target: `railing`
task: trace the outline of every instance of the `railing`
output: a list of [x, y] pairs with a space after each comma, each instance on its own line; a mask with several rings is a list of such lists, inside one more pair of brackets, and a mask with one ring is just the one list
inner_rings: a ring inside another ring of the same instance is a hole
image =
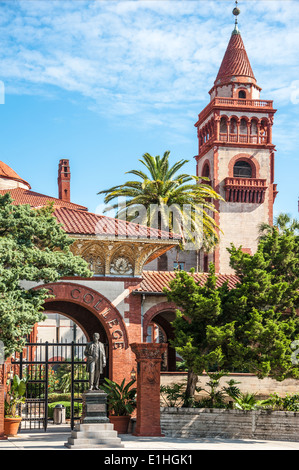
[[238, 106], [245, 107], [243, 106], [250, 107], [260, 107], [265, 108], [263, 107], [272, 108], [273, 106], [273, 100], [260, 100], [256, 99], [252, 100], [248, 99], [237, 99], [221, 97], [215, 97], [211, 104], [214, 100], [215, 105]]
[[227, 202], [250, 203], [255, 203], [259, 204], [264, 202], [265, 194], [267, 187], [266, 183], [266, 179], [246, 178], [229, 177], [224, 180], [224, 185], [226, 193], [226, 197], [225, 198]]
[[266, 188], [266, 179], [249, 178], [233, 177], [229, 177], [225, 179], [225, 186], [243, 187], [257, 188], [264, 189]]
[[198, 122], [202, 122], [212, 109], [213, 107], [218, 106], [223, 106], [224, 108], [228, 107], [245, 108], [243, 107], [250, 108], [258, 108], [273, 110], [273, 100], [264, 100], [252, 99], [254, 100], [246, 99], [238, 99], [222, 97], [215, 97], [201, 112], [198, 117]]
[[264, 145], [268, 143], [267, 140], [267, 136], [250, 135], [248, 136], [245, 134], [240, 134], [239, 136], [239, 140], [237, 134], [231, 134], [223, 133], [223, 132], [219, 134], [219, 141], [227, 143], [227, 142], [234, 143], [243, 143], [260, 144]]

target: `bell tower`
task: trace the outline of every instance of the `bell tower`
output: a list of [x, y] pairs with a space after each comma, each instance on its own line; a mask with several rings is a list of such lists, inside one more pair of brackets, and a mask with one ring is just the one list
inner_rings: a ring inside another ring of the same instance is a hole
[[254, 253], [257, 247], [259, 232], [259, 226], [262, 222], [272, 224], [273, 220], [273, 204], [277, 193], [274, 181], [274, 159], [275, 147], [272, 142], [272, 128], [275, 111], [272, 101], [260, 99], [261, 89], [258, 85], [248, 58], [238, 25], [237, 17], [240, 13], [237, 0], [233, 13], [236, 17], [234, 28], [216, 79], [210, 93], [210, 102], [199, 115], [196, 124], [198, 140], [197, 176], [209, 176], [211, 185], [225, 200], [216, 202], [216, 207], [219, 213], [215, 215], [217, 223], [223, 233], [219, 232], [220, 242], [213, 255], [209, 255], [209, 262], [214, 262], [217, 273], [231, 273], [227, 248], [231, 243], [249, 253]]

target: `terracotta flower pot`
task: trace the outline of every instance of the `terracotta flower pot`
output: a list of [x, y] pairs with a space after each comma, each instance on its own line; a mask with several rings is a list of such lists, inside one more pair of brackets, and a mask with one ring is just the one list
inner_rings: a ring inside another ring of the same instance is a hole
[[4, 420], [4, 434], [7, 436], [13, 436], [17, 435], [20, 423], [22, 419], [21, 417], [5, 417]]
[[128, 427], [130, 420], [131, 417], [129, 416], [123, 416], [109, 415], [109, 419], [110, 421], [114, 426], [114, 430], [118, 432], [120, 434], [126, 434], [128, 431]]

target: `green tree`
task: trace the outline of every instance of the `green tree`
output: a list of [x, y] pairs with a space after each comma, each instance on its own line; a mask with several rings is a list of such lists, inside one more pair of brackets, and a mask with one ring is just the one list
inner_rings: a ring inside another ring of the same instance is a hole
[[158, 156], [153, 157], [146, 152], [139, 161], [144, 165], [147, 171], [133, 170], [126, 173], [137, 176], [140, 180], [133, 180], [99, 192], [106, 195], [104, 201], [107, 204], [118, 198], [126, 198], [125, 207], [119, 206], [118, 202], [111, 205], [105, 210], [117, 209], [116, 217], [128, 220], [138, 220], [138, 222], [152, 227], [173, 231], [182, 235], [184, 244], [187, 240], [194, 242], [195, 234], [202, 233], [202, 242], [210, 245], [215, 244], [218, 239], [217, 226], [213, 216], [215, 208], [212, 200], [222, 199], [208, 184], [204, 184], [200, 181], [208, 178], [202, 178], [184, 173], [178, 175], [179, 171], [189, 160], [180, 160], [171, 167], [169, 160], [170, 151], [166, 151], [162, 157]]
[[207, 280], [203, 285], [195, 280], [192, 271], [191, 274], [181, 271], [177, 272], [175, 278], [169, 284], [169, 288], [163, 288], [169, 301], [174, 301], [179, 308], [176, 312], [176, 318], [172, 324], [175, 331], [175, 335], [174, 339], [171, 343], [176, 349], [178, 353], [184, 360], [188, 370], [188, 374], [185, 405], [188, 405], [189, 400], [193, 397], [199, 375], [205, 371], [209, 371], [216, 364], [220, 366], [224, 365], [224, 359], [222, 351], [211, 337], [211, 330], [215, 331], [219, 326], [223, 328], [221, 332], [221, 336], [223, 341], [231, 335], [231, 325], [227, 324], [222, 307], [223, 300], [228, 296], [228, 288], [226, 283], [216, 289], [216, 283], [217, 279], [214, 270], [214, 266], [210, 265], [210, 274]]
[[[299, 242], [298, 221], [290, 219], [286, 214], [280, 214], [274, 227], [263, 226], [257, 252], [252, 256], [242, 252], [241, 248], [237, 249], [233, 246], [229, 249], [231, 265], [240, 279], [240, 284], [231, 291], [226, 307], [229, 317], [234, 319], [236, 328], [235, 339], [238, 343], [234, 365], [239, 368], [242, 362], [246, 363], [249, 370], [261, 378], [270, 375], [277, 380], [283, 380], [288, 377], [299, 378], [299, 369], [292, 359], [293, 352], [292, 343], [299, 340], [299, 318], [297, 313], [299, 306]], [[233, 348], [234, 342], [228, 345], [228, 352]]]
[[53, 209], [51, 205], [36, 209], [31, 209], [29, 205], [13, 205], [10, 195], [8, 193], [0, 197], [0, 340], [4, 344], [5, 358], [16, 351], [21, 352], [28, 335], [36, 322], [42, 321], [45, 317], [42, 312], [45, 299], [49, 297], [49, 292], [46, 288], [34, 290], [31, 286], [37, 283], [57, 282], [61, 277], [70, 275], [91, 276], [90, 272], [85, 261], [78, 256], [74, 256], [70, 250], [70, 246], [73, 242], [58, 223], [53, 215]]
[[299, 339], [299, 318], [297, 312], [299, 305], [298, 289], [299, 285], [299, 241], [297, 224], [293, 221], [282, 226], [273, 228], [265, 227], [260, 239], [256, 253], [251, 255], [232, 245], [230, 249], [230, 263], [240, 281], [230, 291], [226, 283], [217, 288], [214, 267], [210, 266], [210, 275], [203, 286], [196, 282], [194, 276], [180, 271], [165, 291], [169, 300], [174, 301], [180, 309], [174, 322], [175, 336], [173, 344], [188, 366], [189, 382], [187, 389], [187, 397], [192, 395], [197, 379], [196, 375], [214, 368], [229, 370], [235, 369], [242, 370], [246, 369], [260, 378], [271, 376], [278, 381], [290, 377], [299, 378], [298, 365], [294, 362], [292, 344]]

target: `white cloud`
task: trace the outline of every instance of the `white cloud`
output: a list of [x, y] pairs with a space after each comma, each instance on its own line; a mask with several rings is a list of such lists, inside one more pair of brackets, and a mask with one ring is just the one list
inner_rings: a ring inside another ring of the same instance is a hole
[[[93, 1], [23, 1], [17, 2], [2, 2], [1, 39], [4, 45], [1, 49], [0, 66], [0, 78], [7, 82], [7, 91], [24, 93], [24, 90], [48, 94], [47, 85], [80, 94], [89, 100], [89, 107], [100, 113], [105, 112], [106, 117], [125, 116], [140, 116], [152, 125], [168, 121], [170, 126], [175, 122], [171, 117], [178, 111], [187, 113], [193, 103], [207, 104], [209, 98], [208, 91], [212, 86], [226, 48], [234, 21], [227, 1], [181, 0]], [[299, 19], [299, 2], [271, 0], [263, 1], [244, 0], [241, 7], [240, 24], [243, 39], [256, 76], [266, 95], [273, 95], [282, 103], [288, 103], [290, 86], [298, 77], [298, 56], [299, 32], [296, 27]]]

